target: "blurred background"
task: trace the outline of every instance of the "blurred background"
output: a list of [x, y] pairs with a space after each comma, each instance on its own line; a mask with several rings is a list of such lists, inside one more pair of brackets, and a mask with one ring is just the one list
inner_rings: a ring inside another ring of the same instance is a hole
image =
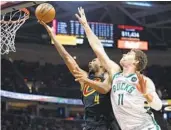
[[[37, 1], [31, 2], [26, 1], [24, 2], [9, 2], [1, 3], [1, 8], [3, 12], [8, 12], [25, 7], [30, 11], [30, 18], [21, 27], [17, 32], [15, 41], [16, 53], [12, 52], [7, 55], [1, 55], [1, 112], [1, 129], [6, 130], [80, 130], [83, 123], [84, 110], [81, 99], [80, 85], [76, 82], [56, 50], [44, 27], [38, 23], [35, 14], [35, 10], [38, 5], [47, 1]], [[60, 1], [48, 1], [51, 4], [55, 7], [56, 13], [56, 18], [49, 24], [53, 29], [56, 34], [56, 38], [61, 41], [61, 42], [67, 50], [77, 61], [81, 68], [88, 71], [87, 63], [96, 57], [89, 45], [84, 31], [74, 14], [77, 13], [77, 8], [81, 5], [84, 9], [91, 28], [104, 45], [106, 51], [110, 58], [118, 63], [123, 53], [127, 52], [127, 50], [135, 47], [139, 49], [144, 50], [147, 55], [149, 60], [147, 69], [143, 73], [151, 78], [154, 82], [156, 86], [156, 90], [163, 103], [162, 111], [156, 112], [154, 110], [155, 118], [163, 130], [167, 130], [171, 129], [171, 36], [171, 2], [123, 2], [84, 1], [72, 1], [68, 2]]]

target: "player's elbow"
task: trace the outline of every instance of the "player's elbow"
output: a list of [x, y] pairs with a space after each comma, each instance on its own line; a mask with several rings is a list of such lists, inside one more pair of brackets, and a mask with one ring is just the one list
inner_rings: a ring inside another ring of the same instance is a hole
[[102, 53], [104, 50], [103, 46], [99, 44], [99, 46], [97, 43], [93, 49], [96, 54]]
[[102, 94], [107, 94], [110, 90], [110, 86], [106, 85], [103, 87], [103, 90]]
[[160, 102], [157, 106], [155, 110], [158, 111], [162, 109], [162, 101], [160, 101]]
[[106, 85], [102, 84], [104, 85], [99, 85], [95, 90], [102, 94], [107, 94], [109, 91]]
[[161, 100], [152, 105], [152, 108], [157, 111], [161, 110], [162, 108], [162, 101]]
[[101, 94], [107, 94], [109, 92], [105, 90], [103, 90], [102, 89]]
[[95, 90], [101, 94], [107, 94], [107, 90], [103, 87], [99, 87], [95, 89]]

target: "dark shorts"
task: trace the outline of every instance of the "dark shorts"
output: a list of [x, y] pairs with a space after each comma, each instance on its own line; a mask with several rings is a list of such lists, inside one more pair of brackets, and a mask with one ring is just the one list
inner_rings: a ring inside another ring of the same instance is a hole
[[99, 125], [101, 124], [94, 125], [96, 124], [92, 124], [86, 123], [84, 127], [83, 126], [83, 130], [108, 130], [108, 126], [104, 124]]
[[107, 130], [121, 130], [116, 120], [113, 120], [110, 124], [109, 129]]
[[100, 121], [101, 122], [94, 122], [96, 121], [92, 122], [94, 121], [88, 122], [86, 122], [83, 127], [83, 130], [120, 130], [120, 128], [116, 120], [113, 120], [115, 121], [105, 123]]

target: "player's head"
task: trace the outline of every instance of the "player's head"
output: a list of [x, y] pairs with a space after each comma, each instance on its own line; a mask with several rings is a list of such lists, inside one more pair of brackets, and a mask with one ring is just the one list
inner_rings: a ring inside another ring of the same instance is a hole
[[123, 67], [127, 67], [131, 66], [135, 67], [136, 72], [137, 71], [141, 71], [146, 68], [148, 60], [147, 61], [147, 56], [143, 51], [139, 50], [132, 49], [132, 50], [127, 53], [128, 54], [123, 54], [123, 56], [121, 60], [120, 61], [121, 66]]
[[104, 72], [105, 71], [100, 62], [98, 59], [99, 58], [97, 58], [93, 59], [91, 62], [90, 61], [88, 66], [89, 68], [89, 72], [93, 73], [101, 71]]

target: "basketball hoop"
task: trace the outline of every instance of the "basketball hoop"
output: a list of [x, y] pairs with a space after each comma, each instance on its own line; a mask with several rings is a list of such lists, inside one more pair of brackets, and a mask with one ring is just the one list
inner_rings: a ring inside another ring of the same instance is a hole
[[21, 27], [29, 17], [30, 13], [29, 12], [26, 8], [22, 8], [24, 9], [16, 10], [17, 11], [7, 13], [3, 15], [1, 15], [0, 26], [1, 24], [1, 30], [0, 34], [1, 38], [0, 39], [0, 44], [1, 44], [0, 46], [2, 56], [4, 54], [8, 54], [10, 52], [16, 52], [15, 45], [15, 38], [17, 30]]

